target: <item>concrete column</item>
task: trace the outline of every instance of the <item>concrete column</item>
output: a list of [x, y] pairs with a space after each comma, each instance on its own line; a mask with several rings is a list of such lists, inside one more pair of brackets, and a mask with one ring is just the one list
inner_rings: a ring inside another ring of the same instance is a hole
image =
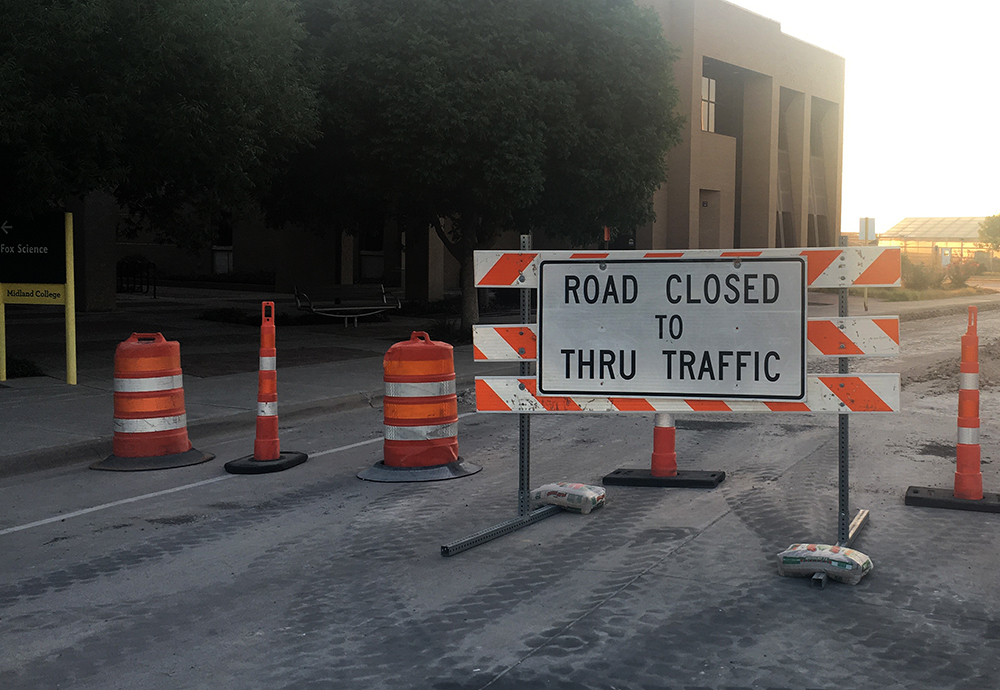
[[809, 176], [810, 164], [810, 146], [811, 98], [801, 93], [795, 93], [785, 112], [787, 131], [792, 189], [793, 213], [796, 246], [804, 247], [808, 245]]
[[769, 75], [751, 75], [746, 79], [744, 93], [744, 119], [742, 173], [741, 219], [741, 246], [745, 248], [767, 248], [775, 246], [775, 228], [777, 205], [777, 170], [778, 116], [780, 104], [780, 89]]
[[341, 231], [340, 254], [340, 283], [346, 285], [355, 283], [355, 265], [356, 261], [355, 252], [355, 239], [352, 235], [345, 231]]
[[436, 301], [444, 298], [443, 280], [445, 274], [443, 268], [445, 247], [432, 228], [407, 228], [406, 234], [405, 265], [405, 295], [408, 300], [427, 301]]
[[113, 198], [105, 194], [93, 193], [82, 200], [71, 203], [66, 209], [74, 216], [74, 251], [75, 295], [77, 312], [101, 312], [114, 310], [116, 302], [116, 261], [115, 238], [118, 215], [118, 207]]

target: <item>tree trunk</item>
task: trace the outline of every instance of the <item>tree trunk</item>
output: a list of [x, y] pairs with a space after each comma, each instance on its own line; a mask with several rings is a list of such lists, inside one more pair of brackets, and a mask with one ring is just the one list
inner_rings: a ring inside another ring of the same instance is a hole
[[461, 272], [462, 305], [461, 314], [461, 329], [463, 333], [471, 334], [472, 326], [479, 323], [479, 312], [478, 291], [475, 285], [474, 264], [474, 253], [475, 245], [471, 242], [462, 242], [459, 246], [461, 254], [458, 258], [460, 262]]

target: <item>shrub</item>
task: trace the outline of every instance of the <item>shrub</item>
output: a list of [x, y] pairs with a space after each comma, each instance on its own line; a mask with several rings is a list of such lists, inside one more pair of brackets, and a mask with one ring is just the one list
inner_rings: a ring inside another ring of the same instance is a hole
[[959, 260], [957, 261], [952, 261], [947, 267], [946, 271], [952, 286], [956, 288], [962, 288], [967, 286], [968, 279], [981, 272], [980, 266], [977, 262], [969, 260]]
[[923, 290], [931, 288], [939, 288], [944, 280], [945, 272], [937, 267], [916, 263], [909, 259], [905, 252], [901, 256], [901, 275], [903, 288], [917, 290]]

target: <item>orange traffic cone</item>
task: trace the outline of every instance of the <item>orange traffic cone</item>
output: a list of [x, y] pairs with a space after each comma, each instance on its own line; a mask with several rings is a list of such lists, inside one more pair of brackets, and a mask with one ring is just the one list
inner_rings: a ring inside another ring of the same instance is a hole
[[678, 471], [677, 464], [675, 419], [672, 414], [660, 413], [655, 416], [651, 465], [649, 470], [624, 468], [616, 470], [603, 478], [603, 484], [609, 485], [671, 487], [692, 488], [716, 488], [725, 478], [725, 471]]
[[259, 359], [258, 398], [256, 432], [253, 455], [228, 462], [224, 466], [226, 471], [235, 474], [256, 474], [280, 471], [293, 467], [306, 461], [308, 456], [303, 453], [286, 451], [281, 453], [278, 431], [276, 357], [274, 314], [274, 302], [262, 302], [261, 342]]
[[906, 505], [945, 508], [996, 513], [1000, 512], [1000, 495], [993, 493], [984, 493], [981, 469], [981, 451], [979, 435], [980, 422], [979, 413], [979, 366], [978, 357], [977, 308], [971, 305], [968, 309], [968, 330], [961, 338], [960, 384], [957, 427], [956, 466], [953, 490], [911, 486], [907, 490], [904, 501]]
[[114, 432], [111, 456], [90, 465], [93, 469], [123, 471], [164, 469], [197, 464], [214, 459], [214, 455], [193, 449], [188, 438], [179, 345], [178, 341], [166, 341], [162, 334], [133, 333], [130, 338], [118, 345], [115, 355], [114, 402]]

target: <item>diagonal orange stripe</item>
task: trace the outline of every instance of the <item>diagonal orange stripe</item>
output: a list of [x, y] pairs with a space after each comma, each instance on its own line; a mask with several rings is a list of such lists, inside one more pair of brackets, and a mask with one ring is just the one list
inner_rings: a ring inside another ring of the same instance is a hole
[[854, 285], [891, 285], [900, 280], [901, 274], [900, 248], [886, 248], [879, 256], [854, 282]]
[[537, 393], [537, 383], [536, 379], [518, 379], [519, 382], [523, 384], [528, 392], [548, 411], [582, 411], [582, 408], [569, 397], [551, 396], [539, 396]]
[[707, 412], [712, 411], [731, 411], [730, 405], [723, 401], [699, 400], [684, 400], [684, 402], [690, 406], [693, 411], [703, 411]]
[[525, 267], [531, 264], [538, 253], [504, 253], [480, 281], [477, 285], [495, 285], [506, 286], [513, 285]]
[[644, 256], [644, 258], [676, 258], [683, 257], [684, 252], [647, 252]]
[[512, 408], [505, 402], [500, 397], [489, 385], [486, 381], [479, 379], [475, 380], [476, 404], [476, 411], [510, 411]]
[[474, 360], [478, 361], [479, 360], [488, 360], [488, 358], [478, 347], [474, 345]]
[[807, 257], [807, 283], [811, 285], [837, 258], [842, 252], [835, 250], [810, 250], [802, 251], [801, 255]]
[[573, 259], [596, 259], [607, 258], [609, 254], [607, 253], [573, 253], [570, 258]]
[[762, 252], [758, 251], [727, 251], [720, 254], [722, 258], [756, 257], [762, 256]]
[[[535, 359], [537, 356], [537, 336], [530, 327], [495, 327], [494, 329], [501, 338], [523, 359]], [[517, 352], [520, 348], [524, 348], [524, 353]]]
[[809, 412], [811, 411], [807, 404], [796, 402], [766, 402], [764, 403], [771, 411], [778, 412]]
[[820, 380], [852, 411], [865, 412], [891, 412], [892, 410], [860, 377], [819, 376]]
[[614, 407], [621, 411], [634, 411], [655, 412], [655, 409], [647, 400], [639, 398], [610, 398], [610, 401]]
[[889, 319], [873, 319], [873, 322], [881, 329], [885, 332], [887, 336], [891, 338], [897, 345], [900, 344], [899, 327], [899, 323], [898, 318], [893, 318]]
[[860, 355], [865, 353], [851, 340], [831, 321], [808, 321], [807, 328], [808, 340], [822, 353], [828, 355]]

